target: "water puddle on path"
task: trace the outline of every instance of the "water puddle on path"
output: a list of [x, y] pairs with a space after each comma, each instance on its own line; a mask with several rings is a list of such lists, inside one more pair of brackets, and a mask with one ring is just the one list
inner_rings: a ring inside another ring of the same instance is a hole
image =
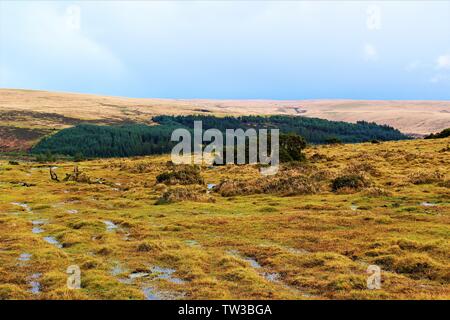
[[171, 276], [177, 271], [175, 269], [159, 267], [160, 266], [153, 266], [151, 269], [152, 273], [156, 273], [156, 279], [163, 279], [176, 284], [182, 284], [186, 282], [182, 279], [175, 277]]
[[39, 281], [38, 280], [40, 279], [41, 275], [41, 273], [35, 273], [30, 277], [30, 281], [29, 284], [31, 288], [30, 287], [30, 292], [34, 294], [39, 294], [41, 291], [41, 285]]
[[115, 231], [118, 227], [116, 224], [111, 221], [107, 220], [104, 220], [103, 222], [106, 226], [106, 230], [109, 232]]
[[32, 220], [31, 222], [33, 226], [32, 231], [33, 234], [38, 234], [44, 232], [44, 230], [39, 226], [41, 226], [48, 223], [48, 220], [46, 219], [41, 219], [37, 220]]
[[302, 292], [296, 288], [289, 285], [283, 282], [280, 274], [276, 272], [269, 272], [262, 270], [264, 269], [258, 261], [254, 258], [241, 255], [237, 250], [231, 250], [227, 253], [235, 257], [243, 260], [250, 264], [250, 266], [257, 270], [260, 275], [270, 282], [279, 284], [288, 290], [297, 294], [307, 297], [309, 295], [303, 292]]
[[32, 254], [26, 253], [22, 253], [21, 255], [20, 253], [18, 260], [24, 262], [26, 262], [30, 260], [32, 256]]
[[27, 212], [31, 212], [31, 209], [29, 205], [25, 203], [17, 202], [11, 202], [12, 205], [19, 206], [26, 210]]
[[45, 231], [41, 228], [36, 226], [37, 227], [33, 227], [32, 229], [32, 233], [35, 234], [39, 234]]
[[43, 238], [44, 240], [45, 241], [50, 244], [54, 245], [58, 248], [62, 248], [62, 246], [56, 238], [52, 236], [47, 236]]
[[193, 240], [185, 240], [185, 242], [188, 246], [193, 247], [201, 247], [201, 245], [197, 242], [199, 241]]
[[177, 293], [161, 291], [154, 289], [156, 288], [150, 287], [146, 287], [142, 289], [142, 290], [145, 296], [146, 300], [174, 300], [181, 299], [185, 297], [185, 294], [181, 293]]
[[421, 205], [427, 207], [432, 207], [437, 206], [437, 204], [428, 202], [422, 202]]

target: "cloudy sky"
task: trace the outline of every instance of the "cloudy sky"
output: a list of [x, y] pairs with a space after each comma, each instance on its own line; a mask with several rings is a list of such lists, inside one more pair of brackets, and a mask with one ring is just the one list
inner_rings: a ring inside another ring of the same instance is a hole
[[230, 1], [176, 2], [138, 1], [134, 2], [102, 1], [73, 2], [69, 1], [0, 1], [0, 87], [38, 89], [139, 97], [194, 98], [240, 98], [300, 99], [321, 98], [389, 99], [450, 99], [450, 1], [377, 2], [361, 1], [337, 2], [316, 2], [296, 1], [278, 2], [263, 1], [234, 2]]

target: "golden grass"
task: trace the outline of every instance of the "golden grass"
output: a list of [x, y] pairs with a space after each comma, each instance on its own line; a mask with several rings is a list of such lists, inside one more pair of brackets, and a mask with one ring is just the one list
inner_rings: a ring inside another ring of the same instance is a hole
[[[319, 185], [317, 191], [311, 194], [285, 196], [276, 189], [259, 194], [223, 196], [216, 192], [198, 191], [205, 186], [170, 186], [201, 193], [203, 197], [186, 202], [183, 192], [177, 202], [161, 205], [154, 204], [168, 190], [166, 186], [156, 183], [156, 176], [167, 171], [168, 156], [145, 157], [129, 159], [103, 159], [78, 163], [79, 169], [93, 180], [106, 183], [57, 182], [51, 181], [48, 166], [57, 166], [56, 172], [61, 176], [72, 171], [75, 163], [65, 162], [45, 165], [22, 161], [17, 165], [0, 160], [0, 299], [143, 299], [151, 293], [162, 299], [450, 299], [450, 191], [448, 187], [450, 160], [448, 152], [440, 152], [450, 143], [449, 139], [313, 147], [307, 150], [309, 164], [284, 167], [279, 176], [294, 172]], [[260, 177], [257, 166], [243, 166], [201, 167], [201, 175], [206, 183], [218, 184], [224, 180], [257, 181]], [[365, 174], [371, 183], [370, 187], [349, 193], [331, 192], [331, 180], [356, 171]], [[368, 264], [378, 264], [382, 270], [382, 289], [369, 291], [366, 286]], [[81, 290], [71, 290], [66, 287], [67, 267], [75, 264], [81, 267]], [[54, 237], [61, 247], [45, 242], [44, 237]], [[39, 283], [40, 293], [32, 294], [33, 281]], [[426, 179], [417, 184], [417, 171]], [[42, 233], [32, 233], [33, 227], [41, 227]], [[204, 197], [213, 198], [214, 202], [204, 201]]]

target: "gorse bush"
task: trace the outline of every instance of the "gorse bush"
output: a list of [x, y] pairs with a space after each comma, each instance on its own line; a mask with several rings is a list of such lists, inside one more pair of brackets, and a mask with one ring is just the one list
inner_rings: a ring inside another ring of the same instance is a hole
[[[279, 159], [280, 163], [295, 162], [302, 162], [306, 160], [306, 158], [302, 151], [306, 148], [307, 144], [304, 138], [298, 135], [293, 133], [287, 134], [280, 134], [279, 139]], [[214, 165], [221, 164], [225, 164], [227, 157], [227, 150], [225, 149], [223, 153], [223, 157], [220, 161], [220, 157], [216, 157], [213, 163]], [[245, 164], [248, 164], [250, 157], [248, 140], [245, 146]], [[234, 163], [237, 164], [238, 162], [238, 151], [236, 146], [233, 151], [234, 153]], [[267, 142], [268, 146], [267, 155], [271, 154], [271, 147], [270, 135]], [[259, 149], [259, 140], [257, 145]], [[260, 158], [255, 160], [260, 161]], [[259, 154], [257, 152], [257, 159]]]
[[304, 138], [296, 134], [290, 133], [288, 134], [284, 134], [280, 135], [279, 152], [279, 159], [281, 163], [285, 162], [296, 161], [305, 161], [306, 159], [305, 155], [301, 151], [306, 148], [306, 142]]

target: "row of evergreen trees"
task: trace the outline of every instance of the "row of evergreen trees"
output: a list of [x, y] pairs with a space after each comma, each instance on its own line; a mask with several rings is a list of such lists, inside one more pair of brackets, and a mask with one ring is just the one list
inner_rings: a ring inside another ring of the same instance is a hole
[[367, 141], [378, 140], [383, 141], [409, 139], [398, 130], [386, 125], [380, 125], [363, 121], [352, 123], [325, 120], [323, 119], [302, 117], [298, 116], [286, 116], [282, 115], [264, 116], [219, 117], [203, 115], [193, 115], [191, 116], [159, 116], [152, 118], [157, 122], [164, 125], [184, 126], [192, 128], [194, 121], [202, 121], [204, 131], [205, 129], [215, 128], [220, 130], [241, 128], [245, 129], [252, 128], [278, 128], [283, 133], [295, 133], [305, 138], [308, 143], [319, 144], [327, 143], [330, 141], [340, 141], [346, 143], [366, 142]]
[[357, 142], [376, 140], [399, 140], [408, 138], [397, 130], [387, 126], [381, 126], [374, 123], [360, 122], [355, 124], [310, 118], [287, 116], [272, 116], [268, 117], [256, 116], [234, 117], [194, 116], [159, 116], [152, 119], [160, 125], [150, 126], [139, 124], [130, 124], [118, 126], [104, 126], [88, 124], [83, 124], [70, 128], [62, 130], [40, 141], [31, 151], [35, 154], [56, 154], [83, 157], [123, 157], [169, 153], [177, 142], [170, 142], [172, 131], [179, 128], [193, 129], [194, 121], [203, 121], [203, 130], [215, 128], [225, 132], [226, 129], [271, 128], [279, 128], [281, 133], [291, 133], [304, 137], [308, 143], [326, 143], [330, 141]]

